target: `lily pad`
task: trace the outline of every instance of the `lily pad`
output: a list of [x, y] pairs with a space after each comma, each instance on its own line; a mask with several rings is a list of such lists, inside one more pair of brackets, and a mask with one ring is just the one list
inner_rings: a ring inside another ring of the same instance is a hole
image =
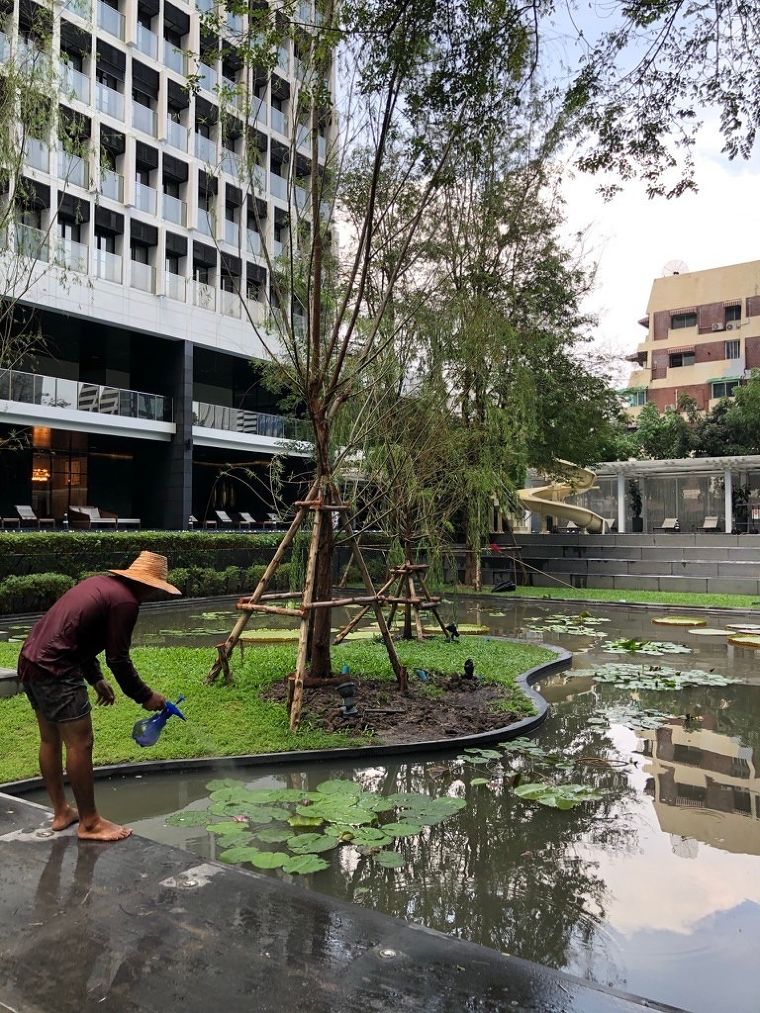
[[479, 777], [471, 779], [470, 783], [473, 786], [478, 786], [485, 785], [490, 783], [488, 778]]
[[209, 792], [213, 792], [217, 790], [228, 788], [239, 788], [241, 785], [241, 781], [230, 778], [225, 778], [221, 779], [215, 779], [207, 783], [205, 786]]
[[303, 834], [295, 835], [288, 838], [287, 843], [288, 848], [293, 852], [299, 854], [314, 854], [334, 849], [339, 843], [338, 839], [334, 836], [312, 833], [305, 833]]
[[393, 851], [381, 851], [374, 857], [379, 865], [385, 868], [401, 868], [406, 862], [400, 853]]
[[254, 839], [266, 843], [283, 843], [291, 837], [291, 831], [287, 829], [267, 828], [257, 832], [253, 835]]
[[241, 864], [250, 860], [251, 856], [260, 853], [258, 849], [249, 846], [245, 847], [238, 846], [229, 849], [219, 854], [218, 859], [222, 862], [228, 864]]
[[728, 643], [735, 646], [760, 650], [760, 634], [737, 634], [739, 635], [730, 636]]
[[246, 860], [259, 869], [271, 869], [283, 867], [286, 862], [290, 860], [290, 856], [284, 852], [275, 852], [259, 851]]
[[322, 826], [326, 821], [322, 816], [304, 816], [297, 813], [289, 817], [287, 821], [290, 826], [296, 828], [313, 828]]
[[324, 795], [360, 795], [362, 792], [361, 786], [352, 781], [343, 779], [334, 779], [323, 782], [317, 786], [317, 793]]
[[422, 831], [422, 825], [418, 823], [406, 823], [401, 822], [397, 823], [391, 823], [382, 825], [380, 829], [389, 837], [400, 838], [414, 836], [418, 834]]
[[689, 616], [668, 615], [653, 618], [652, 622], [657, 625], [688, 627], [695, 627], [706, 626], [708, 622], [704, 619], [696, 618]]
[[535, 801], [545, 806], [564, 810], [573, 808], [584, 802], [602, 799], [602, 793], [596, 789], [584, 785], [576, 784], [553, 785], [546, 783], [531, 783], [533, 784], [518, 785], [514, 790], [517, 796], [529, 801]]
[[168, 825], [184, 827], [206, 827], [213, 823], [209, 810], [188, 810], [176, 812], [172, 814], [165, 819], [165, 823]]
[[239, 822], [222, 822], [209, 825], [207, 828], [209, 833], [225, 835], [227, 834], [238, 833], [243, 829], [244, 825]]
[[727, 629], [711, 628], [705, 627], [703, 628], [689, 629], [688, 634], [693, 635], [711, 637], [725, 637], [729, 636], [731, 631]]
[[299, 875], [308, 874], [321, 871], [329, 867], [329, 863], [316, 855], [310, 854], [299, 855], [288, 858], [282, 865], [283, 870], [287, 873], [295, 875]]
[[352, 843], [358, 846], [373, 847], [383, 847], [392, 841], [392, 838], [387, 835], [380, 829], [371, 827], [359, 827], [351, 831]]
[[742, 633], [760, 633], [760, 625], [756, 624], [732, 624], [726, 624], [727, 629]]

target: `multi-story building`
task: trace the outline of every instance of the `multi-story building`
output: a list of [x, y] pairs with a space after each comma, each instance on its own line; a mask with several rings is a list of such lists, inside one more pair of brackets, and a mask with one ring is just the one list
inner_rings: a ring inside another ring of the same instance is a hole
[[[78, 154], [65, 151], [54, 133], [28, 140], [24, 178], [32, 197], [15, 227], [15, 247], [38, 261], [37, 276], [20, 302], [33, 308], [43, 336], [43, 351], [0, 373], [0, 438], [22, 428], [22, 443], [0, 452], [0, 515], [12, 515], [15, 503], [31, 504], [38, 514], [62, 519], [71, 505], [93, 505], [158, 526], [185, 527], [191, 514], [201, 518], [212, 508], [245, 509], [263, 518], [268, 510], [264, 470], [271, 456], [302, 431], [296, 421], [281, 415], [256, 366], [268, 357], [251, 321], [273, 334], [270, 273], [290, 234], [288, 223], [309, 213], [307, 189], [311, 173], [324, 173], [330, 130], [328, 118], [318, 136], [318, 165], [312, 165], [312, 137], [298, 121], [296, 101], [305, 73], [296, 32], [279, 46], [275, 67], [251, 67], [235, 49], [242, 25], [228, 13], [215, 37], [202, 17], [215, 0], [54, 0], [8, 0], [1, 5], [9, 16], [0, 45], [0, 63], [42, 44], [29, 27], [47, 11], [50, 36], [43, 41], [58, 82], [56, 122], [75, 119], [85, 144]], [[299, 32], [319, 23], [319, 12], [308, 2], [298, 5]], [[291, 473], [304, 470], [304, 458], [288, 457]]]
[[645, 316], [638, 322], [647, 329], [647, 336], [629, 360], [638, 364], [623, 395], [634, 417], [647, 402], [654, 403], [660, 411], [677, 404], [680, 394], [689, 395], [701, 410], [710, 410], [721, 398], [732, 396], [734, 390], [753, 368], [760, 367], [760, 260], [747, 263], [693, 272], [673, 272], [654, 280]]

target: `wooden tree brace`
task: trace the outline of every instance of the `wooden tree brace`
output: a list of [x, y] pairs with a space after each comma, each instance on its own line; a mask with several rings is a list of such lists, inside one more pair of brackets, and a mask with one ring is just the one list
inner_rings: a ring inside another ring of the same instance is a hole
[[260, 604], [258, 603], [253, 603], [249, 604], [236, 606], [241, 610], [249, 612], [260, 612], [270, 614], [301, 618], [304, 613], [304, 608], [285, 608]]

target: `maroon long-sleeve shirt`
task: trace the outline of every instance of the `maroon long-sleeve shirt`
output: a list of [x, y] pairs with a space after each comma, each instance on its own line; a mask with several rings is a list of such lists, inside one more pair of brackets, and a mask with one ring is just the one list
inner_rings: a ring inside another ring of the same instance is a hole
[[33, 678], [36, 670], [52, 676], [80, 675], [94, 686], [103, 676], [96, 656], [105, 650], [106, 662], [124, 693], [138, 703], [144, 703], [153, 692], [140, 678], [129, 656], [132, 633], [137, 619], [140, 603], [128, 581], [109, 575], [98, 575], [86, 579], [65, 593], [35, 625], [22, 648], [19, 669], [22, 679]]

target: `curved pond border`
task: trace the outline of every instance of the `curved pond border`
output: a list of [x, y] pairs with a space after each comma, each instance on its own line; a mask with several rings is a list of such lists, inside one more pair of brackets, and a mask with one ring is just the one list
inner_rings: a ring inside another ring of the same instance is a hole
[[[539, 680], [569, 667], [572, 663], [572, 653], [560, 647], [543, 643], [539, 646], [553, 651], [556, 657], [517, 676], [516, 683], [535, 706], [536, 713], [504, 727], [472, 735], [396, 744], [361, 746], [314, 750], [297, 750], [284, 752], [147, 761], [105, 765], [94, 768], [96, 781], [114, 777], [211, 769], [223, 767], [249, 767], [372, 759], [382, 757], [430, 752], [449, 751], [513, 739], [533, 732], [544, 722], [549, 713], [549, 703], [531, 686]], [[44, 787], [41, 776], [0, 784], [0, 791], [10, 794], [21, 795]], [[527, 643], [506, 637], [499, 638], [493, 636], [488, 639], [502, 639], [518, 643]]]

